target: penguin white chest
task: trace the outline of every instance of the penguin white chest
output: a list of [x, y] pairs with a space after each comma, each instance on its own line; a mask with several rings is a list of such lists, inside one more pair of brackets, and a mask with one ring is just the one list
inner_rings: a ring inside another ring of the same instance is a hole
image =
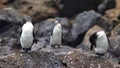
[[107, 35], [102, 35], [102, 36], [97, 38], [96, 42], [96, 46], [95, 51], [97, 53], [104, 54], [108, 49], [109, 43], [108, 45], [108, 40], [106, 36]]
[[33, 27], [32, 23], [27, 23], [23, 25], [22, 29], [22, 33], [20, 39], [21, 47], [24, 48], [30, 48], [32, 46], [33, 40]]
[[61, 42], [61, 35], [62, 37], [61, 28], [61, 24], [57, 24], [57, 26], [56, 24], [53, 30], [53, 33], [50, 40], [50, 44], [53, 45], [59, 44], [60, 46]]

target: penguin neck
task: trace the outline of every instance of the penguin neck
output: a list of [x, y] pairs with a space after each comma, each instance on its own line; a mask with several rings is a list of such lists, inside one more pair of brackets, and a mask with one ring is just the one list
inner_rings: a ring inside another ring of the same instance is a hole
[[30, 21], [26, 21], [26, 23], [31, 23], [32, 25], [32, 22]]
[[55, 25], [58, 25], [62, 23], [60, 23], [55, 23]]

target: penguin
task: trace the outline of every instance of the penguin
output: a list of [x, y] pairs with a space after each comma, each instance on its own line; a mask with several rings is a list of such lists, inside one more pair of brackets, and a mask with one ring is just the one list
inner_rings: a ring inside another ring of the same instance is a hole
[[56, 47], [56, 46], [60, 47], [61, 46], [62, 38], [62, 28], [61, 21], [60, 23], [61, 18], [56, 18], [55, 23], [54, 21], [55, 24], [53, 30], [52, 34], [51, 32], [50, 43], [51, 47]]
[[25, 17], [24, 21], [25, 19], [25, 22], [22, 27], [22, 30], [20, 34], [20, 43], [22, 48], [22, 52], [26, 52], [30, 51], [33, 44], [34, 43], [38, 44], [37, 43], [37, 40], [35, 36], [34, 29], [34, 27], [32, 23], [32, 20], [30, 16], [26, 16], [28, 17]]
[[103, 55], [107, 52], [109, 45], [109, 41], [107, 36], [105, 32], [103, 31], [99, 31], [94, 33], [90, 36], [89, 40], [91, 44], [91, 48], [90, 46], [91, 51], [94, 50], [95, 51], [97, 56], [102, 57], [100, 56], [105, 56]]

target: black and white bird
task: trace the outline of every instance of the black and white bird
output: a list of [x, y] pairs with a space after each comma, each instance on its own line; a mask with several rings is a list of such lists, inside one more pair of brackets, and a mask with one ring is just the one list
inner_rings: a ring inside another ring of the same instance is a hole
[[30, 51], [32, 46], [34, 42], [37, 43], [37, 39], [35, 37], [34, 30], [34, 26], [33, 26], [31, 17], [27, 16], [26, 18], [25, 16], [25, 23], [23, 24], [20, 38], [20, 43], [23, 50], [22, 52], [26, 52]]
[[60, 20], [60, 18], [56, 18], [55, 22], [53, 23], [55, 23], [53, 31], [50, 38], [50, 43], [51, 47], [55, 47], [56, 46], [60, 47], [61, 46], [62, 38], [62, 28]]
[[109, 45], [109, 41], [107, 36], [105, 32], [103, 31], [99, 31], [94, 33], [90, 36], [89, 40], [91, 44], [91, 50], [94, 50], [95, 51], [97, 56], [102, 56], [107, 52]]

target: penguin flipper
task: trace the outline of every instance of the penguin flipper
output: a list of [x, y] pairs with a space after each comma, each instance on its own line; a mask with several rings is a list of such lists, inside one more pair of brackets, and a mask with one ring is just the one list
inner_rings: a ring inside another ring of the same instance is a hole
[[107, 35], [108, 44], [111, 49], [114, 48], [110, 45], [110, 41]]
[[93, 46], [95, 45], [91, 45], [90, 50], [91, 48], [91, 52], [93, 50]]
[[18, 29], [17, 39], [16, 42], [18, 42], [20, 38], [20, 36], [22, 33], [22, 29]]
[[33, 32], [33, 36], [34, 40], [33, 38], [33, 43], [36, 43], [37, 45], [38, 39], [38, 38], [35, 34], [35, 32]]
[[90, 36], [89, 40], [91, 44], [91, 50], [93, 50], [93, 47], [96, 47], [96, 42], [97, 36], [96, 32], [94, 33]]
[[62, 32], [62, 43], [64, 43], [64, 36]]

